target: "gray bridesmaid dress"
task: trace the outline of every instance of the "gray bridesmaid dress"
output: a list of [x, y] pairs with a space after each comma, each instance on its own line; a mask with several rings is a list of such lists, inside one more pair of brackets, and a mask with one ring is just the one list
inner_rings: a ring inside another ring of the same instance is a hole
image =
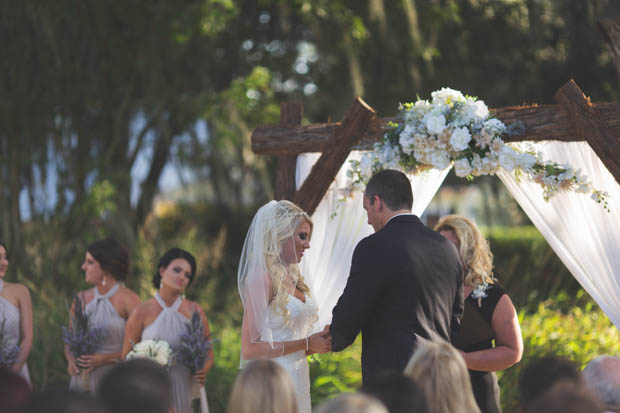
[[[109, 300], [120, 288], [122, 284], [116, 283], [106, 294], [101, 295], [96, 287], [94, 289], [95, 298], [85, 305], [85, 313], [89, 319], [90, 326], [102, 329], [102, 340], [96, 348], [94, 353], [101, 354], [107, 354], [121, 352], [123, 344], [124, 335], [126, 320], [120, 316]], [[98, 394], [99, 388], [104, 375], [116, 365], [111, 363], [93, 369], [89, 374], [89, 391], [93, 394]], [[69, 388], [84, 391], [83, 379], [80, 375], [71, 377]]]
[[[9, 337], [8, 342], [9, 345], [19, 345], [20, 341], [20, 315], [19, 308], [14, 305], [3, 297], [0, 297], [0, 324], [4, 319], [4, 328], [5, 334]], [[19, 373], [30, 385], [31, 383], [27, 366], [27, 365], [25, 362]], [[0, 292], [5, 284], [1, 279], [0, 282]]]
[[[177, 347], [180, 343], [179, 335], [186, 333], [190, 324], [190, 320], [178, 311], [183, 299], [179, 296], [171, 306], [167, 307], [161, 296], [157, 293], [154, 298], [163, 309], [154, 322], [145, 328], [142, 333], [142, 340], [164, 340], [173, 348]], [[171, 384], [172, 406], [176, 409], [176, 413], [191, 413], [192, 381], [190, 370], [185, 366], [175, 364], [169, 368], [168, 372]]]

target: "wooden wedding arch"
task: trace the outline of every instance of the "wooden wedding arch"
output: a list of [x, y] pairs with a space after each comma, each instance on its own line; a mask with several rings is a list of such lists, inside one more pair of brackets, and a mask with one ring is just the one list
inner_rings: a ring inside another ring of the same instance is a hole
[[[280, 125], [257, 126], [251, 136], [252, 149], [256, 154], [274, 155], [278, 157], [275, 193], [275, 199], [290, 199], [312, 215], [351, 151], [355, 149], [371, 149], [372, 145], [383, 137], [385, 127], [392, 118], [377, 118], [374, 110], [359, 97], [356, 97], [341, 122], [301, 125], [304, 107], [299, 103], [285, 103], [281, 104]], [[507, 124], [520, 120], [524, 126], [522, 135], [504, 137], [506, 142], [552, 140], [568, 142], [586, 140], [620, 185], [620, 103], [592, 103], [574, 81], [570, 80], [555, 93], [554, 97], [558, 105], [517, 106], [491, 109], [493, 115]], [[296, 155], [307, 152], [323, 152], [300, 188], [296, 190], [295, 183]]]

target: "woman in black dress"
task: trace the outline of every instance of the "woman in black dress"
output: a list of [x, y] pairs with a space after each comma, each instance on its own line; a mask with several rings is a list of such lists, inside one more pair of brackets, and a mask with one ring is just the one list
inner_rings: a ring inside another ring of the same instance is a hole
[[520, 361], [523, 350], [523, 343], [517, 313], [509, 296], [495, 281], [493, 275], [492, 254], [486, 241], [474, 223], [465, 217], [454, 215], [442, 217], [436, 226], [436, 230], [455, 244], [460, 253], [466, 268], [464, 287], [465, 309], [459, 335], [453, 344], [461, 351], [469, 371], [474, 395], [482, 413], [501, 413], [499, 389], [495, 372], [507, 368]]

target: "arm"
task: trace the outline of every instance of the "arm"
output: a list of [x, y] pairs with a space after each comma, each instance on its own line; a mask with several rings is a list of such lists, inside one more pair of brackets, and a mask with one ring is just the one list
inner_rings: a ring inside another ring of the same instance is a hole
[[365, 324], [372, 316], [376, 300], [382, 293], [382, 287], [385, 280], [385, 270], [381, 270], [378, 266], [380, 260], [376, 259], [376, 253], [368, 244], [367, 239], [360, 241], [354, 252], [352, 260], [351, 271], [344, 290], [333, 310], [333, 316], [330, 330], [331, 334], [333, 351], [341, 351], [350, 345], [355, 339]]
[[267, 342], [251, 342], [249, 329], [247, 325], [247, 314], [244, 313], [244, 318], [242, 328], [242, 355], [245, 360], [262, 359], [274, 358], [300, 351], [306, 351], [306, 347], [310, 351], [317, 353], [324, 353], [330, 351], [331, 347], [328, 335], [324, 332], [316, 333], [304, 339], [282, 342], [273, 342], [273, 346]]
[[[80, 371], [75, 358], [69, 350], [69, 347], [66, 343], [64, 347], [64, 352], [67, 363], [67, 370], [70, 376], [78, 375]], [[75, 303], [73, 300], [69, 312], [70, 313], [69, 326], [70, 328], [72, 325], [72, 320], [74, 316], [75, 307]], [[78, 294], [82, 300], [84, 298], [81, 292]]]
[[20, 335], [21, 339], [19, 345], [19, 353], [16, 361], [11, 368], [14, 372], [19, 372], [25, 363], [28, 357], [32, 347], [33, 339], [32, 305], [31, 298], [28, 289], [24, 286], [18, 285], [18, 301], [20, 316]]
[[517, 313], [508, 295], [504, 294], [500, 299], [493, 313], [491, 326], [496, 335], [495, 340], [496, 347], [490, 349], [467, 353], [462, 353], [468, 368], [472, 370], [485, 371], [489, 372], [501, 370], [511, 366], [520, 361], [523, 351], [523, 343]]
[[143, 307], [137, 306], [132, 312], [129, 317], [125, 327], [124, 340], [121, 355], [121, 360], [124, 360], [135, 344], [137, 344], [141, 339], [142, 332], [144, 327], [144, 312]]

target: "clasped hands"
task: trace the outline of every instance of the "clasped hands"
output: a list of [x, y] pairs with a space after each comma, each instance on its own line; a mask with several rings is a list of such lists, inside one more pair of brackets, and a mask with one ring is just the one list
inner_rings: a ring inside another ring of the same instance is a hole
[[330, 325], [326, 325], [324, 329], [320, 332], [314, 334], [308, 337], [308, 349], [306, 352], [307, 355], [318, 353], [323, 354], [331, 351], [332, 347], [332, 342], [330, 330]]

